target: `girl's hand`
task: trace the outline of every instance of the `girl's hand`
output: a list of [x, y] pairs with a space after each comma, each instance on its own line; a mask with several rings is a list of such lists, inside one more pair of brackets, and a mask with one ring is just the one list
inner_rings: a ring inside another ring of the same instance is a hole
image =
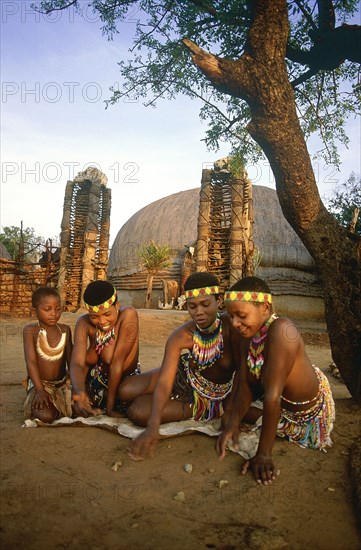
[[249, 468], [251, 468], [254, 477], [257, 483], [265, 485], [271, 484], [273, 480], [275, 480], [279, 472], [277, 472], [272, 459], [271, 456], [265, 455], [260, 455], [256, 454], [253, 458], [245, 462], [242, 467], [241, 471], [242, 475], [246, 474]]
[[34, 396], [34, 398], [32, 404], [32, 409], [37, 412], [42, 411], [50, 407], [53, 403], [50, 395], [43, 389], [41, 390], [37, 390]]
[[132, 441], [131, 445], [128, 450], [128, 453], [131, 459], [136, 461], [143, 460], [145, 456], [149, 454], [150, 458], [155, 456], [156, 447], [159, 439], [159, 432], [147, 428], [136, 438]]
[[239, 439], [240, 431], [238, 426], [234, 426], [233, 428], [225, 428], [218, 438], [216, 444], [216, 449], [219, 456], [219, 460], [221, 460], [225, 457], [226, 451], [226, 447], [229, 440], [232, 440], [232, 445], [235, 450], [239, 449], [238, 448]]
[[85, 392], [79, 394], [75, 394], [73, 397], [73, 411], [76, 416], [86, 417], [99, 415], [102, 414], [101, 409], [93, 408], [89, 398]]
[[225, 457], [226, 447], [229, 440], [232, 440], [233, 449], [237, 450], [239, 441], [240, 429], [240, 424], [238, 415], [226, 414], [226, 413], [222, 416], [221, 425], [222, 433], [218, 437], [216, 444], [216, 449], [219, 456], [219, 460], [221, 460]]

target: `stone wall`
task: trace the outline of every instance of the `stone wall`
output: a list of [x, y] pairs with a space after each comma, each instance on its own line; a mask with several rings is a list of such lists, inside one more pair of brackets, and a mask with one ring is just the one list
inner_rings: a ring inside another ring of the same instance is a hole
[[37, 264], [20, 264], [14, 261], [1, 258], [0, 261], [0, 313], [17, 317], [27, 317], [31, 315], [31, 298], [32, 294], [38, 287], [43, 286], [57, 287], [59, 268], [58, 263], [51, 262], [44, 267], [42, 267]]

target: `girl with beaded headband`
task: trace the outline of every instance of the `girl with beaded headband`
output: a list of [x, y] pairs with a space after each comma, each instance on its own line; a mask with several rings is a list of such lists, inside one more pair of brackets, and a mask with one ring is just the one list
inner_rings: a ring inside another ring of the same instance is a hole
[[109, 281], [92, 281], [85, 290], [83, 298], [85, 308], [88, 312], [78, 318], [75, 328], [73, 353], [71, 359], [70, 372], [73, 389], [73, 409], [76, 416], [91, 416], [105, 412], [110, 416], [124, 416], [124, 404], [120, 401], [118, 393], [120, 384], [129, 376], [140, 373], [140, 367], [138, 362], [139, 350], [139, 324], [137, 311], [131, 306], [120, 307], [115, 288]]
[[25, 325], [23, 333], [24, 353], [28, 375], [27, 379], [22, 382], [27, 391], [27, 395], [24, 406], [24, 413], [25, 419], [37, 419], [45, 423], [51, 423], [58, 418], [72, 415], [70, 380], [68, 371], [72, 348], [72, 334], [69, 326], [59, 322], [62, 310], [60, 297], [56, 289], [49, 287], [40, 287], [32, 294], [32, 305], [38, 322]]
[[191, 275], [185, 282], [185, 291], [188, 312], [191, 318], [171, 333], [167, 340], [161, 367], [145, 373], [135, 379], [128, 380], [121, 386], [120, 393], [123, 400], [131, 401], [127, 411], [128, 416], [135, 424], [147, 427], [132, 443], [129, 452], [132, 459], [138, 460], [148, 455], [153, 456], [159, 437], [159, 427], [161, 423], [179, 421], [190, 418], [206, 421], [222, 415], [227, 402], [227, 397], [231, 391], [235, 366], [232, 350], [232, 334], [228, 313], [219, 313], [220, 301], [219, 280], [212, 274], [203, 272]]
[[[318, 368], [312, 365], [306, 351], [302, 337], [294, 323], [290, 319], [278, 317], [273, 313], [271, 292], [266, 282], [257, 277], [248, 277], [239, 281], [225, 293], [225, 304], [233, 327], [240, 334], [239, 363], [231, 396], [230, 413], [225, 421], [224, 429], [217, 442], [217, 450], [222, 460], [225, 455], [225, 448], [229, 439], [233, 439], [233, 444], [237, 445], [241, 421], [254, 422], [262, 415], [262, 421], [259, 444], [256, 455], [245, 463], [242, 468], [242, 475], [250, 468], [257, 482], [266, 485], [272, 483], [276, 476], [276, 469], [272, 459], [272, 450], [276, 434], [302, 446], [323, 450], [332, 443], [330, 436], [335, 416], [334, 404], [328, 380]], [[258, 398], [262, 399], [253, 404], [252, 401]]]

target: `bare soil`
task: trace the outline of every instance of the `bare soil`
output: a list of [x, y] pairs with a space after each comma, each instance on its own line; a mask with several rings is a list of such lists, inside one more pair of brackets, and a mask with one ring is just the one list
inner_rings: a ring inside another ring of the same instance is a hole
[[[156, 457], [142, 462], [131, 461], [127, 455], [128, 439], [108, 430], [88, 427], [23, 428], [22, 406], [26, 394], [20, 382], [26, 375], [22, 346], [22, 327], [31, 320], [4, 317], [0, 320], [1, 350], [1, 547], [5, 549], [85, 549], [194, 550], [205, 549], [228, 550], [352, 550], [361, 549], [361, 540], [355, 503], [361, 466], [359, 453], [361, 414], [341, 380], [332, 377], [329, 367], [331, 358], [327, 335], [323, 327], [301, 326], [311, 359], [327, 374], [332, 385], [336, 406], [336, 421], [333, 433], [333, 447], [326, 453], [304, 449], [277, 438], [274, 448], [274, 459], [281, 472], [279, 478], [269, 487], [258, 486], [250, 475], [240, 476], [241, 457], [230, 452], [221, 463], [214, 450], [215, 439], [199, 433], [160, 440]], [[139, 310], [141, 333], [141, 363], [144, 370], [159, 366], [167, 334], [187, 318], [186, 312], [156, 310]], [[62, 315], [62, 321], [74, 326], [78, 314]], [[192, 474], [186, 473], [183, 468], [185, 462], [193, 465]], [[181, 490], [185, 495], [184, 503], [173, 498]], [[116, 460], [123, 464], [116, 472], [110, 470]], [[216, 484], [222, 479], [229, 483], [221, 489]]]

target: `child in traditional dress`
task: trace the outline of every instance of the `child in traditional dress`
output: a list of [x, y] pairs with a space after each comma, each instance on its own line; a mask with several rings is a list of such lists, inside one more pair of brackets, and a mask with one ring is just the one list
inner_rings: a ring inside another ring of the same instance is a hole
[[[231, 328], [228, 313], [219, 313], [220, 300], [219, 281], [214, 275], [206, 272], [192, 274], [185, 282], [185, 294], [188, 312], [192, 318], [172, 332], [167, 341], [161, 367], [143, 374], [135, 379], [126, 381], [120, 388], [120, 393], [125, 400], [132, 401], [127, 411], [128, 416], [135, 424], [147, 427], [132, 443], [129, 452], [132, 459], [138, 460], [148, 455], [153, 456], [159, 437], [159, 427], [161, 423], [179, 421], [191, 418], [205, 421], [222, 416], [225, 401], [231, 390], [235, 364], [231, 348]], [[188, 350], [184, 355], [183, 350]]]
[[84, 293], [83, 300], [88, 313], [79, 317], [76, 324], [74, 338], [74, 347], [71, 360], [70, 372], [73, 389], [73, 409], [76, 416], [88, 417], [106, 412], [109, 416], [124, 416], [124, 404], [119, 400], [118, 389], [121, 382], [127, 377], [136, 374], [140, 374], [140, 366], [138, 362], [139, 350], [139, 326], [138, 315], [134, 307], [128, 306], [120, 307], [115, 287], [108, 281], [98, 280], [90, 283]]
[[[304, 342], [297, 328], [291, 320], [279, 317], [273, 312], [272, 295], [266, 282], [256, 277], [248, 277], [239, 281], [225, 293], [225, 304], [233, 326], [241, 335], [240, 366], [236, 375], [229, 408], [223, 431], [217, 442], [217, 449], [222, 460], [225, 455], [225, 447], [230, 438], [235, 446], [238, 440], [240, 421], [253, 421], [262, 415], [262, 423], [259, 443], [256, 455], [242, 466], [242, 475], [251, 467], [256, 482], [269, 485], [276, 476], [276, 469], [272, 459], [272, 448], [276, 435], [287, 438], [303, 447], [308, 447], [323, 450], [332, 444], [330, 435], [335, 417], [335, 408], [328, 379], [317, 367], [313, 366], [306, 352]], [[261, 398], [263, 410], [250, 407], [252, 400]]]
[[39, 322], [26, 325], [23, 332], [24, 353], [28, 375], [26, 382], [27, 396], [24, 406], [25, 419], [36, 418], [45, 423], [51, 423], [60, 416], [72, 416], [70, 380], [67, 369], [69, 365], [72, 348], [72, 339], [71, 330], [68, 325], [58, 323], [62, 310], [60, 296], [54, 288], [46, 287], [40, 287], [32, 294], [32, 304]]

